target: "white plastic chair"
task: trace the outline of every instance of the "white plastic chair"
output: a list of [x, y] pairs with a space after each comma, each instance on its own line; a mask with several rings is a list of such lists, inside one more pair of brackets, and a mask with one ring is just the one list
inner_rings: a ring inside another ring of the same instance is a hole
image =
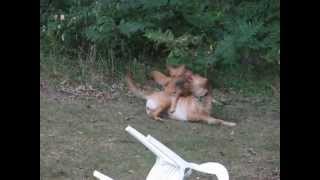
[[[217, 176], [218, 180], [229, 180], [229, 175], [227, 170], [224, 166], [219, 163], [213, 162], [209, 162], [201, 164], [197, 164], [188, 162], [184, 160], [179, 156], [167, 147], [153, 137], [149, 135], [147, 137], [142, 134], [133, 128], [129, 126], [126, 129], [126, 131], [136, 138], [152, 152], [157, 156], [156, 161], [154, 165], [147, 176], [146, 180], [184, 180], [191, 175], [193, 169], [200, 172]], [[94, 174], [98, 179], [103, 180], [112, 180], [112, 179], [96, 171], [95, 170]]]
[[100, 172], [95, 170], [93, 174], [93, 176], [100, 180], [113, 180], [113, 179], [105, 175]]

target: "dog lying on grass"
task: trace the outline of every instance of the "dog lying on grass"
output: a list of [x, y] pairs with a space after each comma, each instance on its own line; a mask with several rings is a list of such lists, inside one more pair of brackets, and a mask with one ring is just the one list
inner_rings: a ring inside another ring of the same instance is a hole
[[[158, 78], [158, 83], [163, 84], [165, 88], [164, 87], [164, 91], [154, 92], [146, 92], [141, 89], [133, 82], [132, 76], [129, 72], [126, 78], [129, 90], [136, 96], [146, 100], [146, 111], [149, 116], [155, 120], [162, 121], [160, 115], [165, 114], [171, 119], [183, 121], [194, 122], [204, 122], [210, 124], [220, 124], [231, 127], [236, 125], [236, 123], [230, 122], [215, 118], [210, 116], [210, 111], [212, 104], [212, 97], [211, 88], [208, 84], [208, 80], [206, 83], [205, 88], [199, 88], [193, 87], [191, 91], [192, 91], [193, 95], [185, 96], [180, 96], [177, 100], [176, 107], [172, 113], [168, 112], [173, 102], [176, 98], [176, 96], [171, 94], [176, 90], [172, 90], [178, 79], [168, 77], [161, 73], [162, 78]], [[200, 97], [204, 95], [204, 101], [200, 102], [196, 97]], [[196, 75], [192, 78], [199, 78], [201, 77]], [[196, 86], [197, 83], [194, 83], [193, 86]]]

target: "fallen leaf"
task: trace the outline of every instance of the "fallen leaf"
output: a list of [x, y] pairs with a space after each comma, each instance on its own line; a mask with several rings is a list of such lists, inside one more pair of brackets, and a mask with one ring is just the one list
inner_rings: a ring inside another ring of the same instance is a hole
[[252, 149], [254, 148], [249, 148], [248, 151], [251, 155], [256, 155], [256, 152]]
[[129, 170], [128, 172], [131, 174], [135, 173], [134, 172], [134, 170]]

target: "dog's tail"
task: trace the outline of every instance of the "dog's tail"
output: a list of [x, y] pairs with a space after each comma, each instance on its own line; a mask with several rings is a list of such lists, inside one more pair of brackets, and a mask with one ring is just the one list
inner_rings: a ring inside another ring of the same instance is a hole
[[136, 84], [134, 83], [132, 78], [132, 74], [129, 72], [126, 76], [127, 86], [128, 84], [128, 89], [136, 96], [143, 99], [146, 99], [147, 93], [142, 90], [143, 89], [138, 88]]

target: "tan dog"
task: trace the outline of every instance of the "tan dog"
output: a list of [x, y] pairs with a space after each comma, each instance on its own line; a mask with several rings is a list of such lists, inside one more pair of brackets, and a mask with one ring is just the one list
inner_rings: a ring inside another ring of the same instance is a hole
[[[190, 81], [192, 81], [193, 74], [192, 71], [188, 70], [185, 65], [180, 65], [176, 67], [176, 68], [169, 65], [167, 65], [167, 69], [169, 73], [170, 76], [173, 77], [183, 77]], [[212, 97], [212, 102], [217, 104], [219, 105], [223, 104], [222, 103], [213, 98]], [[177, 100], [179, 97], [180, 96], [177, 96]], [[201, 86], [201, 84], [198, 85]]]
[[171, 105], [170, 111], [168, 112], [172, 113], [175, 111], [176, 105], [178, 101], [181, 96], [187, 97], [188, 96], [193, 95], [196, 97], [201, 97], [207, 94], [208, 92], [208, 81], [207, 79], [196, 74], [193, 74], [190, 70], [186, 69], [185, 65], [181, 65], [175, 68], [171, 66], [167, 66], [167, 68], [169, 72], [170, 77], [168, 77], [160, 72], [158, 71], [152, 71], [151, 74], [152, 78], [159, 84], [163, 87], [166, 93], [175, 97]]
[[[172, 101], [174, 100], [174, 96], [170, 95], [166, 91], [155, 92], [151, 92], [147, 93], [138, 88], [133, 81], [131, 75], [127, 75], [126, 79], [127, 81], [129, 90], [133, 92], [136, 96], [142, 98], [146, 100], [146, 111], [149, 116], [156, 120], [161, 120], [160, 115], [161, 112], [165, 112], [169, 117], [171, 119], [192, 122], [205, 122], [209, 124], [220, 124], [228, 126], [235, 126], [236, 124], [232, 122], [228, 122], [223, 120], [214, 118], [210, 116], [210, 112], [208, 112], [208, 107], [211, 107], [212, 97], [211, 93], [207, 93], [204, 98], [204, 102], [200, 103], [196, 98], [192, 96], [180, 97], [178, 100], [174, 113], [168, 113], [168, 109], [171, 105]], [[209, 87], [209, 92], [212, 90]], [[195, 95], [200, 95], [199, 93]]]

